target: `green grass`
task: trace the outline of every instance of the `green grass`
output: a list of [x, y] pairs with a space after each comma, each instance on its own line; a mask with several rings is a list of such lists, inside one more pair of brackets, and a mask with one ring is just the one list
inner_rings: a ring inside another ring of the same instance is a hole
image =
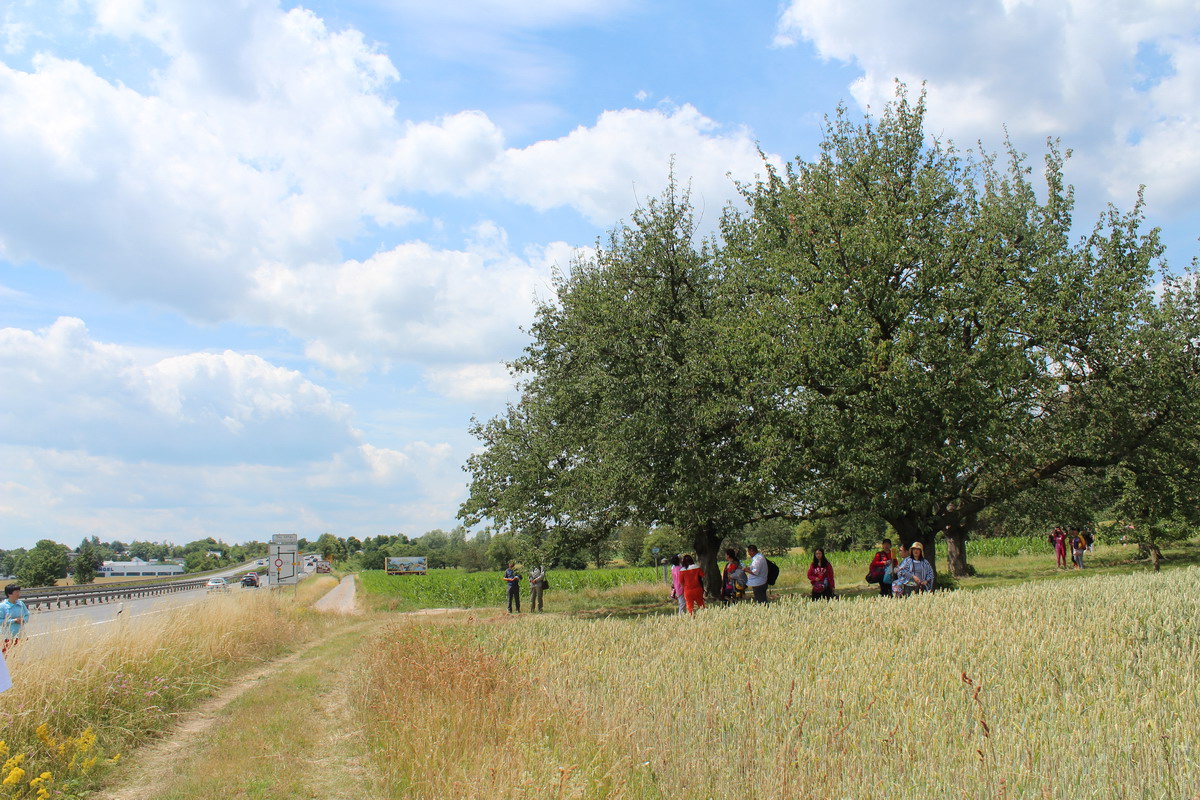
[[[389, 576], [380, 570], [365, 570], [359, 574], [359, 587], [367, 602], [374, 608], [380, 610], [405, 611], [426, 608], [464, 608], [504, 606], [506, 602], [506, 586], [499, 572], [470, 573], [452, 569], [435, 569], [424, 575]], [[588, 592], [602, 592], [631, 584], [652, 584], [660, 573], [655, 567], [573, 570], [551, 570], [548, 576], [551, 586], [546, 599], [583, 595]], [[522, 580], [522, 602], [528, 598], [528, 582]]]

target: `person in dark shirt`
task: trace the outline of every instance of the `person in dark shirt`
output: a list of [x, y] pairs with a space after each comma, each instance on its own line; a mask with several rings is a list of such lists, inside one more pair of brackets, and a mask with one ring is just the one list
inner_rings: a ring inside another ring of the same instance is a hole
[[521, 575], [515, 568], [515, 563], [510, 562], [503, 576], [507, 586], [508, 613], [513, 613], [515, 605], [516, 613], [520, 614], [520, 587]]

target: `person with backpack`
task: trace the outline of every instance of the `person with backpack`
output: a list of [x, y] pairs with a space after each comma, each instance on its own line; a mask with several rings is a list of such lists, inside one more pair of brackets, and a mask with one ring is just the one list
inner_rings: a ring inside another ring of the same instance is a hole
[[899, 563], [892, 551], [892, 543], [890, 539], [884, 538], [881, 543], [881, 550], [876, 552], [869, 566], [867, 577], [867, 583], [878, 583], [880, 588], [880, 596], [891, 597], [896, 568]]
[[767, 559], [759, 551], [756, 545], [751, 544], [747, 546], [747, 555], [751, 558], [750, 563], [746, 568], [747, 585], [751, 588], [754, 603], [768, 604], [767, 590], [769, 578], [769, 571]]
[[812, 561], [807, 576], [812, 586], [812, 597], [814, 601], [822, 598], [829, 599], [834, 598], [834, 577], [832, 565], [828, 561], [822, 548], [816, 548], [814, 552]]
[[548, 586], [548, 582], [546, 578], [546, 569], [542, 566], [537, 566], [532, 569], [529, 576], [530, 592], [530, 608], [531, 612], [541, 612], [543, 609], [543, 599], [544, 591]]
[[1072, 550], [1072, 555], [1074, 563], [1074, 568], [1080, 570], [1084, 569], [1084, 556], [1087, 550], [1087, 544], [1085, 539], [1076, 528], [1072, 528], [1070, 532], [1069, 543]]
[[695, 563], [690, 555], [685, 555], [681, 561], [680, 582], [683, 588], [683, 595], [688, 613], [693, 615], [696, 608], [701, 608], [705, 607], [703, 580], [703, 571], [699, 565]]

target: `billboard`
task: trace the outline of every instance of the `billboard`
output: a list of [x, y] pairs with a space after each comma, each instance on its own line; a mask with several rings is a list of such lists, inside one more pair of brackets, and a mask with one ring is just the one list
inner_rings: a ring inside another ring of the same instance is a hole
[[387, 574], [392, 575], [415, 574], [427, 574], [427, 561], [425, 556], [416, 556], [414, 557], [386, 557], [385, 562], [385, 569]]

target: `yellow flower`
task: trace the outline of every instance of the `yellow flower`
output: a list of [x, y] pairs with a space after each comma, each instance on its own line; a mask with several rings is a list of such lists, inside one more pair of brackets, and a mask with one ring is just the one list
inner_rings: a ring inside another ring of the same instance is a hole
[[98, 760], [98, 756], [91, 756], [83, 761], [80, 765], [84, 771], [90, 770], [93, 766], [94, 767]]
[[25, 757], [24, 752], [10, 757], [0, 768], [0, 774], [6, 773], [18, 766], [22, 763]]
[[42, 723], [35, 731], [38, 738], [47, 746], [52, 748], [56, 746], [56, 742], [51, 735], [48, 723]]
[[18, 784], [24, 779], [25, 771], [19, 767], [14, 767], [7, 777], [2, 781], [2, 785], [11, 786]]
[[121, 755], [120, 753], [117, 753], [110, 759], [111, 763], [116, 763], [120, 761]]
[[44, 787], [38, 789], [36, 796], [37, 800], [47, 800], [50, 798], [50, 794], [48, 790]]
[[0, 740], [0, 758], [4, 758], [6, 759], [9, 755], [9, 749], [5, 741]]
[[29, 784], [30, 788], [39, 788], [46, 783], [52, 783], [53, 781], [52, 773], [48, 772], [43, 772], [41, 775], [31, 780]]
[[91, 727], [87, 727], [79, 736], [76, 742], [76, 749], [81, 753], [89, 752], [96, 742], [96, 736]]

